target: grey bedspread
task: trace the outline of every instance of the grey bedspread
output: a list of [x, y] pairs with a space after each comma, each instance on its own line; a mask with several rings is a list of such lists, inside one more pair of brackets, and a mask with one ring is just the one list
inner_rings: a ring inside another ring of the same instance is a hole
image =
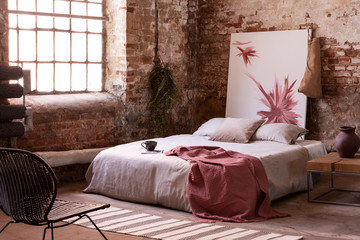
[[[185, 211], [191, 211], [187, 198], [186, 191], [187, 178], [190, 168], [189, 163], [175, 156], [166, 156], [162, 153], [156, 154], [141, 154], [144, 150], [140, 145], [142, 141], [138, 141], [113, 147], [100, 152], [92, 162], [86, 174], [86, 178], [89, 184], [84, 192], [97, 193], [122, 200], [161, 205], [168, 207]], [[306, 161], [326, 154], [325, 148], [321, 142], [308, 140], [298, 141], [293, 146], [270, 141], [256, 141], [245, 144], [209, 141], [208, 137], [188, 134], [184, 134], [162, 138], [152, 139], [158, 142], [157, 149], [167, 151], [177, 146], [218, 146], [230, 150], [254, 156], [260, 159], [265, 169], [269, 182], [269, 191], [271, 200], [299, 191], [306, 190]]]

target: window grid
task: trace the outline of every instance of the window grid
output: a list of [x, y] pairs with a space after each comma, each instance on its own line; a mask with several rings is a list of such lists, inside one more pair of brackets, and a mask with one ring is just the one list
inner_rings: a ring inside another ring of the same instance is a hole
[[[35, 64], [35, 73], [32, 77], [34, 78], [35, 87], [32, 87], [32, 93], [40, 94], [59, 93], [99, 91], [103, 91], [102, 75], [103, 63], [102, 59], [97, 59], [100, 61], [89, 61], [89, 35], [98, 36], [102, 40], [103, 32], [103, 27], [101, 27], [101, 31], [95, 32], [89, 31], [89, 20], [97, 20], [102, 21], [107, 20], [106, 17], [89, 16], [89, 4], [97, 4], [101, 5], [101, 14], [103, 11], [103, 4], [102, 0], [52, 0], [52, 13], [38, 12], [38, 0], [35, 0], [35, 12], [27, 11], [19, 11], [19, 0], [8, 0], [11, 1], [16, 1], [16, 9], [9, 9], [9, 15], [13, 14], [16, 18], [16, 26], [9, 27], [10, 30], [16, 30], [16, 60], [10, 60], [10, 64], [22, 66], [25, 64], [30, 63]], [[20, 59], [20, 31], [33, 31], [35, 34], [35, 60], [26, 60]], [[38, 52], [38, 36], [41, 31], [48, 32], [52, 31], [52, 42], [53, 52], [51, 61], [39, 60]], [[69, 61], [65, 61], [57, 59], [56, 54], [56, 42], [56, 33], [69, 33]], [[45, 64], [47, 63], [52, 64], [52, 90], [39, 91], [39, 64]], [[73, 35], [78, 33], [79, 34], [85, 34], [85, 60], [79, 61], [80, 60], [75, 61], [73, 58]], [[56, 65], [59, 64], [68, 64], [69, 70], [69, 90], [56, 90], [58, 79]], [[73, 87], [75, 82], [73, 68], [74, 64], [80, 64], [85, 65], [85, 84], [84, 89], [77, 90]], [[89, 90], [89, 64], [98, 64], [100, 67], [99, 81], [97, 90]], [[19, 17], [24, 15], [31, 15], [35, 16], [35, 28], [29, 28], [19, 27]], [[55, 13], [55, 2], [58, 1], [67, 2], [70, 14], [61, 14]], [[52, 28], [38, 28], [38, 17], [43, 16], [52, 17]], [[81, 15], [73, 14], [73, 2], [85, 3], [86, 9], [86, 15]], [[56, 28], [56, 17], [65, 17], [69, 19], [68, 26], [68, 30]], [[73, 30], [73, 19], [85, 19], [85, 31], [79, 31]], [[102, 52], [102, 41], [99, 45], [97, 50]]]

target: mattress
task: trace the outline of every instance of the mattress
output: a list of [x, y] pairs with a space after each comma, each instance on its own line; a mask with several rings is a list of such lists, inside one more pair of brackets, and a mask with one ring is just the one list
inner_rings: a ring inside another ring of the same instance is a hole
[[[141, 145], [142, 141], [138, 141], [120, 145], [101, 151], [93, 160], [86, 174], [88, 186], [83, 192], [96, 193], [123, 200], [151, 204], [156, 204], [175, 209], [191, 212], [186, 193], [186, 185], [190, 166], [188, 162], [175, 156], [166, 156], [162, 153], [152, 154], [144, 154], [144, 149]], [[188, 134], [183, 134], [160, 138], [150, 139], [158, 142], [156, 149], [167, 151], [178, 146], [218, 146], [226, 150], [230, 150], [254, 156], [260, 159], [265, 169], [269, 183], [269, 193], [271, 200], [279, 198], [291, 193], [306, 190], [307, 186], [306, 177], [306, 161], [326, 154], [326, 150], [322, 142], [311, 140], [301, 140], [292, 145], [285, 144], [272, 141], [253, 141], [243, 144], [237, 143], [210, 141], [208, 136], [203, 136]]]

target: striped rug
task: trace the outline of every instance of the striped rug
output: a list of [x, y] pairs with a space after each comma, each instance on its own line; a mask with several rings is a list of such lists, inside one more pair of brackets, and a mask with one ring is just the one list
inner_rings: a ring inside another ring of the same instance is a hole
[[[101, 230], [150, 238], [154, 239], [175, 240], [183, 240], [187, 239], [202, 240], [220, 239], [229, 240], [235, 239], [270, 240], [293, 240], [302, 239], [302, 236], [294, 236], [240, 228], [204, 223], [166, 218], [149, 214], [136, 212], [119, 208], [112, 207], [91, 213], [89, 215]], [[76, 224], [90, 228], [94, 228], [92, 224], [86, 217], [76, 222]], [[67, 221], [70, 222], [71, 218]]]

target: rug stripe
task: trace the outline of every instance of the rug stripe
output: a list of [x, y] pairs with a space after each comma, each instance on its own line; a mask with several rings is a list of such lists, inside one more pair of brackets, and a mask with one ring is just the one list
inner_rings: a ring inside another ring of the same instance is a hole
[[[117, 209], [116, 211], [106, 212], [107, 215], [108, 214], [112, 214], [112, 216], [117, 216], [115, 215], [120, 214], [131, 213], [131, 211], [127, 210]], [[75, 223], [81, 225], [84, 223], [87, 224], [85, 223], [89, 222], [87, 218], [82, 218]], [[101, 217], [99, 217], [100, 215], [103, 216], [106, 213], [102, 213], [95, 216], [96, 215], [87, 214], [94, 220], [96, 220], [98, 218], [100, 219]], [[71, 218], [70, 218], [66, 221], [68, 222], [72, 221], [78, 218], [79, 217], [73, 217]], [[101, 211], [100, 209], [99, 211]]]
[[124, 209], [114, 208], [115, 207], [110, 207], [108, 208], [107, 208], [96, 211], [88, 213], [88, 215], [92, 218], [94, 216], [101, 215], [105, 213], [108, 213], [117, 211], [121, 211], [132, 212], [132, 211]]
[[[137, 215], [132, 215], [121, 218], [121, 222], [125, 222], [140, 218], [140, 219], [144, 217], [148, 217], [151, 215], [147, 214], [135, 214]], [[100, 228], [101, 227], [109, 225], [115, 224], [116, 222], [116, 219], [110, 219], [112, 220], [107, 220], [100, 223], [99, 224]], [[118, 220], [117, 222], [119, 222], [119, 218]]]
[[187, 221], [179, 221], [177, 222], [160, 226], [154, 228], [141, 231], [135, 232], [132, 234], [139, 235], [147, 235], [151, 236], [153, 234], [150, 234], [156, 232], [158, 231], [162, 231], [166, 232], [167, 230], [172, 228], [173, 227], [181, 227], [183, 225], [187, 225], [191, 222]]
[[237, 233], [245, 231], [245, 229], [237, 228], [232, 228], [234, 229], [229, 229], [229, 230], [217, 233], [210, 236], [205, 236], [201, 238], [198, 238], [198, 240], [208, 240], [217, 239], [221, 237], [225, 237], [231, 235], [235, 233]]
[[220, 240], [228, 240], [239, 239], [241, 237], [246, 237], [244, 236], [249, 237], [247, 236], [251, 235], [255, 233], [257, 233], [260, 231], [252, 230], [247, 230], [245, 231], [231, 235], [226, 236], [221, 238], [217, 238]]
[[163, 239], [163, 238], [165, 239], [172, 236], [177, 235], [182, 233], [191, 231], [196, 230], [203, 227], [208, 226], [207, 224], [196, 224], [191, 226], [179, 229], [174, 231], [168, 232], [153, 236], [153, 237]]
[[[99, 215], [92, 217], [91, 215], [92, 220], [97, 220], [113, 216], [120, 215], [125, 213], [129, 213], [131, 211], [125, 210], [121, 211], [118, 211], [105, 213], [101, 215]], [[88, 220], [87, 218], [83, 218], [78, 221], [78, 224], [81, 224], [89, 221]]]
[[[126, 216], [118, 217], [112, 218], [113, 216], [110, 218], [103, 218], [95, 220], [96, 225], [99, 227], [109, 226], [109, 227], [115, 224], [128, 224], [129, 221], [135, 220], [141, 218], [139, 219], [143, 219], [143, 217], [148, 217], [152, 215], [146, 214], [127, 214]], [[90, 228], [92, 224], [89, 220], [88, 222], [83, 224], [84, 225], [88, 225]]]
[[268, 234], [254, 238], [253, 240], [263, 240], [272, 239], [283, 235], [281, 234], [270, 233]]
[[[250, 239], [255, 240], [298, 240], [302, 239], [302, 236], [295, 236], [273, 233], [254, 230], [249, 230], [241, 228], [235, 228], [228, 226], [217, 225], [184, 220], [172, 219], [162, 217], [118, 208], [111, 207], [106, 209], [90, 213], [89, 215], [101, 230], [128, 234], [136, 236], [142, 236], [150, 238], [168, 240], [230, 240], [234, 239], [246, 240]], [[76, 222], [76, 224], [91, 228], [95, 228], [92, 224], [86, 217]], [[70, 219], [66, 221], [70, 223]]]
[[[207, 240], [216, 239], [218, 239], [212, 236], [215, 235], [221, 232], [223, 232], [228, 230], [231, 229], [225, 226], [224, 226], [221, 228], [210, 230], [209, 231], [194, 235], [193, 235], [189, 237], [182, 238], [180, 239], [193, 240], [198, 240], [199, 238], [203, 238]], [[237, 231], [240, 232], [242, 231]]]
[[215, 225], [213, 226], [206, 227], [189, 232], [180, 232], [174, 236], [166, 238], [163, 239], [172, 240], [178, 240], [186, 237], [187, 238], [192, 237], [199, 234], [220, 228], [222, 228], [222, 226]]
[[112, 221], [112, 224], [108, 225], [108, 226], [105, 224], [101, 224], [100, 227], [102, 227], [107, 230], [115, 229], [118, 228], [127, 226], [136, 224], [137, 226], [139, 223], [148, 222], [146, 221], [157, 219], [161, 217], [153, 216], [149, 216], [139, 219], [137, 218], [130, 221], [124, 221], [121, 223]]
[[156, 227], [160, 225], [163, 225], [171, 223], [177, 222], [180, 220], [172, 219], [168, 219], [170, 220], [160, 221], [153, 223], [145, 225], [135, 227], [123, 230], [122, 231], [122, 232], [127, 233], [131, 233], [135, 232], [152, 228]]
[[295, 236], [287, 235], [283, 235], [283, 236], [276, 238], [273, 239], [276, 240], [299, 240], [303, 238], [302, 236]]

